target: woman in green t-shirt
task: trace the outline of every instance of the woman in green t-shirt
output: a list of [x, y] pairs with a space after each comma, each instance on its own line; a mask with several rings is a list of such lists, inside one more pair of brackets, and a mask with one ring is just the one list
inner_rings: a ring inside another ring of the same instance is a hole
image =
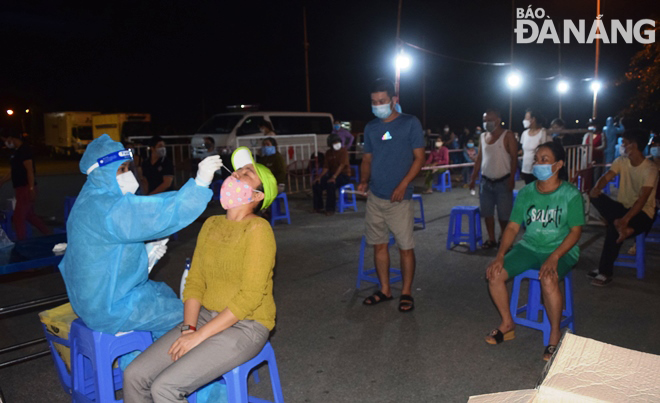
[[[551, 325], [550, 341], [544, 352], [544, 359], [548, 360], [554, 352], [560, 339], [560, 324], [563, 301], [558, 282], [577, 264], [579, 256], [579, 248], [577, 244], [581, 234], [581, 228], [585, 222], [582, 196], [578, 189], [567, 181], [564, 148], [555, 142], [548, 142], [537, 147], [534, 158], [533, 173], [537, 179], [520, 190], [516, 199], [509, 222], [503, 234], [497, 257], [489, 265], [486, 273], [490, 294], [502, 318], [500, 325], [488, 334], [485, 341], [490, 344], [497, 344], [514, 338], [515, 325], [509, 309], [509, 297], [505, 282], [529, 269], [539, 269], [539, 278], [547, 314]], [[509, 251], [523, 223], [526, 229], [522, 239]]]

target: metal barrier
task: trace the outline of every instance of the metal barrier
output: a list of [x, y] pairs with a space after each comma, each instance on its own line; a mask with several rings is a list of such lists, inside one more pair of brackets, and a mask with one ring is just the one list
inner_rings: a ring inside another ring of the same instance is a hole
[[[173, 188], [177, 189], [183, 185], [192, 175], [192, 149], [190, 143], [186, 144], [166, 144], [167, 156], [172, 160], [174, 167], [174, 173]], [[137, 144], [132, 147], [143, 161], [150, 158], [150, 148], [147, 146]]]
[[[311, 163], [314, 162], [314, 167], [318, 169], [318, 160], [314, 158], [318, 153], [319, 149], [316, 134], [305, 134], [303, 135], [278, 135], [274, 137], [278, 144], [277, 149], [284, 158], [287, 169], [287, 193], [293, 193], [310, 190], [312, 185], [312, 176]], [[236, 139], [236, 147], [245, 146], [251, 149], [252, 153], [256, 156], [261, 147], [263, 140], [273, 136], [251, 136], [249, 137], [240, 137]]]

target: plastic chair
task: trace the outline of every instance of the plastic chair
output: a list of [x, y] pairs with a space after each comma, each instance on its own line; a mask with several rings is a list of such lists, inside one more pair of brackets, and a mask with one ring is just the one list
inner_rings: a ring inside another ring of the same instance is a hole
[[449, 191], [452, 189], [451, 178], [449, 170], [446, 170], [446, 171], [439, 175], [436, 181], [432, 186], [433, 190], [438, 190], [442, 192]]
[[[364, 281], [377, 284], [380, 286], [380, 282], [376, 274], [376, 269], [373, 268], [365, 270], [364, 265], [364, 258], [366, 246], [366, 237], [363, 235], [361, 239], [360, 253], [359, 257], [358, 274], [356, 284], [356, 289], [360, 290], [361, 282]], [[390, 278], [390, 284], [398, 282], [402, 280], [401, 271], [395, 268], [389, 268]], [[391, 233], [389, 237], [388, 248], [395, 244], [395, 239]]]
[[357, 212], [358, 210], [356, 196], [354, 193], [346, 193], [347, 190], [354, 191], [355, 189], [353, 184], [348, 184], [343, 186], [339, 190], [339, 204], [338, 202], [339, 213], [343, 213], [345, 209], [352, 208]]
[[641, 234], [636, 236], [636, 254], [632, 255], [624, 253], [618, 255], [614, 265], [623, 267], [634, 268], [636, 269], [636, 278], [642, 280], [645, 276], [645, 264], [646, 250], [645, 246], [646, 240], [646, 233]]
[[422, 229], [426, 229], [424, 210], [422, 196], [419, 194], [413, 194], [412, 196], [412, 200], [416, 200], [419, 202], [421, 214], [421, 217], [414, 217], [414, 224], [422, 223]]
[[[269, 401], [261, 399], [248, 395], [247, 379], [251, 371], [255, 370], [259, 365], [265, 362], [267, 363], [269, 372], [274, 399], [274, 403], [284, 403], [277, 365], [275, 357], [274, 351], [269, 341], [267, 341], [264, 347], [258, 355], [245, 363], [222, 375], [221, 380], [227, 385], [227, 395], [229, 403], [268, 403]], [[187, 397], [189, 403], [197, 403], [196, 391]], [[254, 372], [256, 382], [256, 372]]]
[[280, 220], [286, 220], [289, 225], [291, 224], [290, 213], [289, 211], [288, 200], [286, 193], [281, 193], [276, 196], [271, 205], [271, 216], [270, 223], [271, 221], [271, 226], [275, 226], [275, 221]]
[[354, 181], [355, 183], [359, 183], [360, 181], [360, 170], [359, 172], [360, 166], [358, 165], [350, 165], [352, 176], [351, 174], [350, 180]]
[[[482, 234], [480, 216], [480, 209], [476, 206], [456, 206], [451, 209], [449, 228], [447, 237], [446, 248], [448, 251], [453, 246], [466, 241], [469, 245], [470, 251], [475, 252], [477, 243], [482, 246]], [[468, 215], [468, 232], [462, 232], [462, 215]]]
[[[538, 278], [539, 270], [527, 270], [514, 278], [512, 294], [510, 305], [510, 311], [514, 321], [517, 324], [539, 330], [543, 331], [543, 341], [546, 346], [549, 344], [551, 326], [545, 308], [541, 302], [541, 286]], [[565, 309], [561, 312], [563, 318], [560, 323], [560, 328], [569, 327], [572, 332], [575, 332], [573, 306], [572, 274], [570, 271], [564, 278]], [[527, 304], [518, 307], [520, 295], [521, 283], [523, 279], [529, 279], [529, 286]], [[525, 312], [525, 317], [518, 317], [518, 314]], [[542, 316], [541, 321], [538, 320], [539, 312]]]
[[73, 403], [82, 402], [122, 402], [123, 400], [115, 398], [115, 392], [123, 387], [123, 373], [120, 368], [113, 369], [113, 364], [118, 357], [137, 350], [143, 351], [152, 344], [152, 337], [150, 332], [130, 332], [118, 336], [94, 331], [85, 326], [79, 318], [71, 323], [71, 330], [69, 334], [69, 341], [71, 348], [71, 363], [72, 399]]

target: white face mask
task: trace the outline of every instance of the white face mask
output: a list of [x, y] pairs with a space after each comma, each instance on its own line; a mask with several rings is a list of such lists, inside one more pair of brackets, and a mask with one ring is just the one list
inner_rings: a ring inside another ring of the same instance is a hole
[[7, 148], [12, 149], [14, 148], [14, 144], [12, 142], [6, 141], [5, 144]]
[[342, 145], [341, 143], [334, 143], [332, 147], [335, 151], [339, 151], [341, 149]]
[[164, 158], [167, 154], [167, 149], [164, 147], [157, 149], [157, 154], [158, 152], [159, 157]]
[[133, 173], [131, 172], [125, 172], [117, 176], [117, 181], [123, 195], [130, 193], [134, 194], [138, 189], [139, 185]]
[[619, 148], [619, 150], [620, 156], [624, 157], [628, 157], [628, 153], [625, 146], [622, 143]]
[[530, 127], [531, 123], [531, 121], [527, 119], [525, 119], [521, 122], [523, 123], [523, 127], [526, 129]]
[[441, 142], [436, 142], [435, 144], [437, 148], [441, 148], [443, 145], [443, 143]]
[[446, 127], [443, 129], [445, 133], [447, 133], [451, 130], [450, 129]]
[[496, 126], [494, 122], [486, 121], [483, 122], [483, 127], [486, 131], [491, 132], [495, 130]]

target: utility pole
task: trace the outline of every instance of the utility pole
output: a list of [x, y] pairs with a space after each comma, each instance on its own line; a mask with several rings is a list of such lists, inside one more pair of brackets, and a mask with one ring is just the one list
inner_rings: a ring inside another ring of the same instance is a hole
[[[601, 19], [600, 4], [600, 0], [597, 0], [597, 13], [596, 15], [598, 20], [597, 35], [596, 40], [595, 63], [594, 82], [597, 82], [598, 76], [599, 61], [600, 43], [600, 26], [602, 22]], [[598, 90], [594, 90], [593, 101], [592, 115], [592, 119], [596, 119], [597, 115], [597, 96]]]
[[[402, 47], [402, 43], [400, 37], [400, 31], [402, 8], [402, 1], [404, 0], [399, 0], [398, 9], [397, 19], [396, 38], [396, 51], [397, 55], [401, 53]], [[400, 102], [399, 90], [400, 86], [400, 68], [397, 63], [395, 69], [396, 73], [395, 74], [395, 94], [399, 99], [399, 104]]]
[[[514, 39], [515, 17], [515, 0], [512, 0], [511, 5], [511, 30], [510, 53], [510, 60], [511, 72], [513, 72], [514, 46]], [[508, 127], [510, 131], [512, 128], [512, 120], [513, 92], [513, 88], [510, 88], [509, 105], [509, 116]]]
[[311, 112], [310, 100], [310, 96], [309, 73], [309, 67], [308, 56], [309, 44], [307, 34], [307, 26], [306, 11], [306, 7], [303, 7], [303, 14], [304, 36], [304, 45], [305, 67], [306, 94], [306, 104], [307, 112]]

